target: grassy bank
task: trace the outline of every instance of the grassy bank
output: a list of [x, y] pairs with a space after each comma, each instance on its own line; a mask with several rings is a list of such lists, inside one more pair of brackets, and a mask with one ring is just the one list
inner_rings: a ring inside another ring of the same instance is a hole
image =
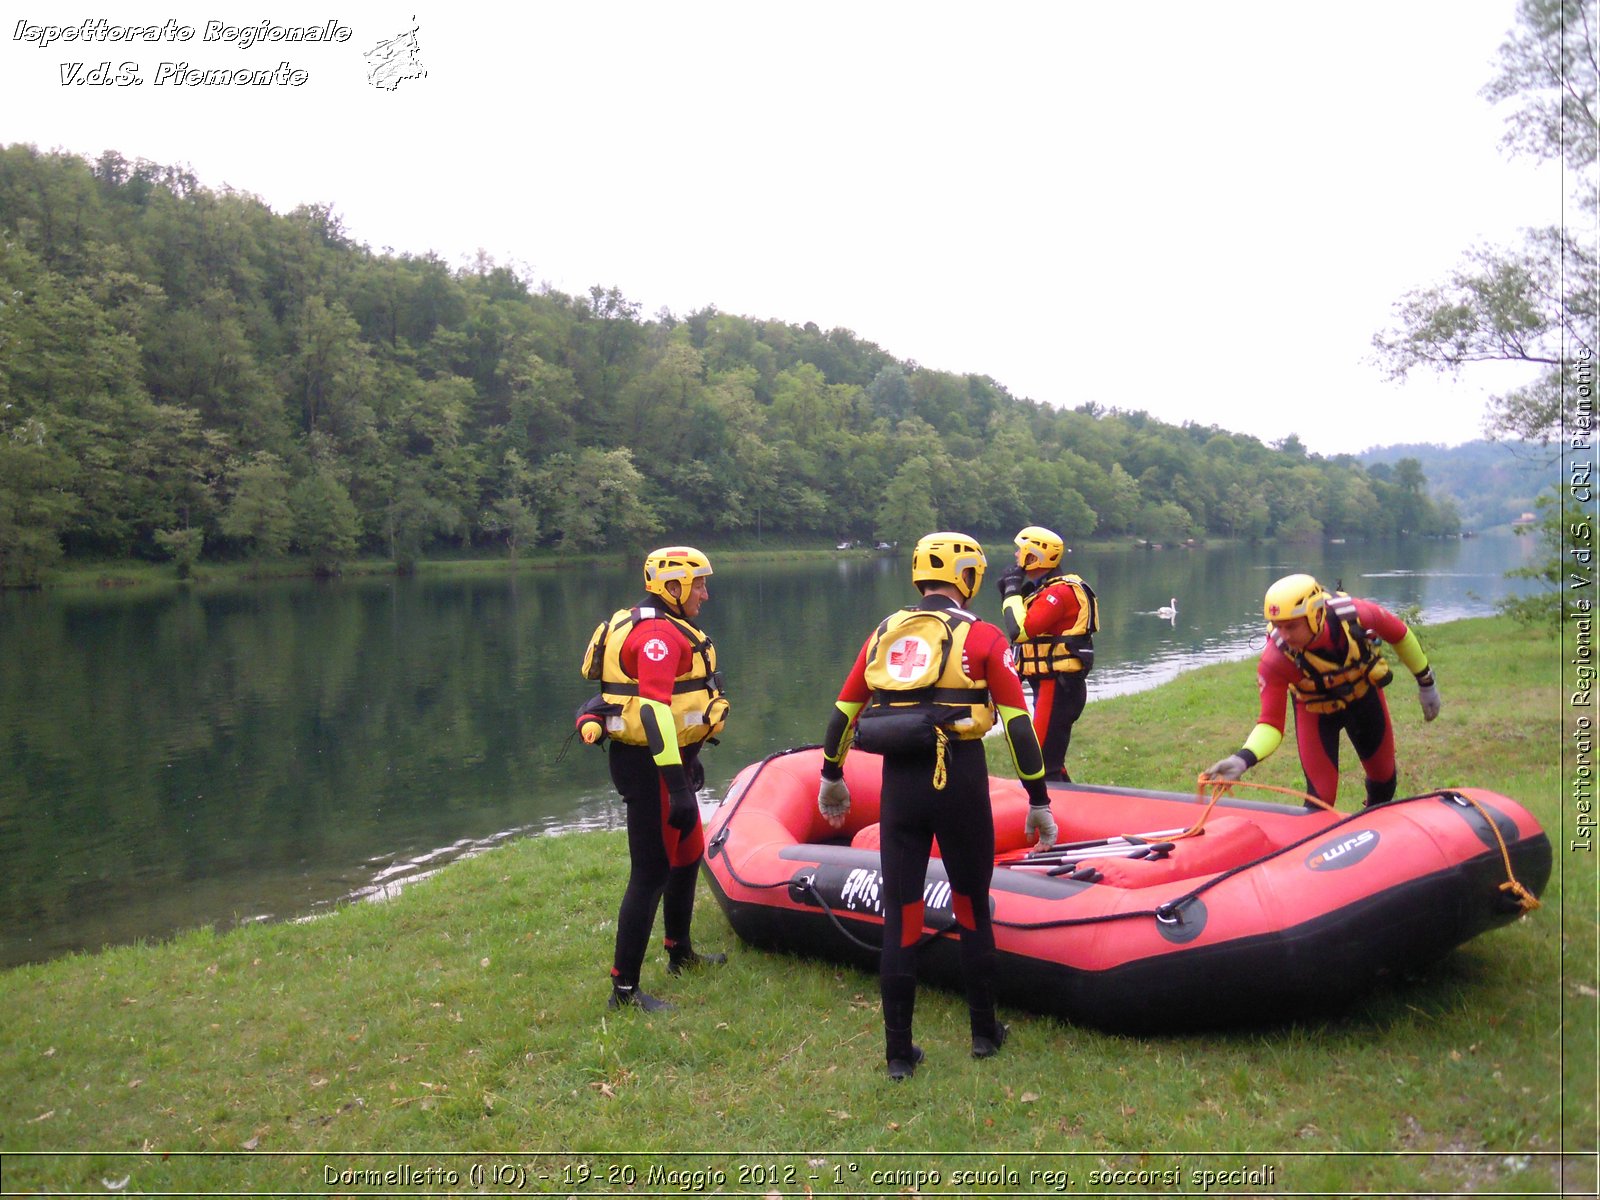
[[[46, 589], [129, 587], [173, 587], [185, 582], [192, 586], [313, 578], [310, 562], [297, 557], [262, 561], [205, 562], [197, 565], [188, 581], [179, 580], [172, 564], [127, 560], [75, 562], [53, 569], [42, 584]], [[422, 560], [413, 567], [417, 576], [500, 576], [577, 567], [600, 563], [636, 565], [636, 553], [562, 554], [551, 551], [538, 551], [513, 558], [478, 554]], [[801, 558], [836, 559], [842, 552], [821, 548], [777, 549], [750, 548], [709, 551], [723, 561], [754, 561]], [[396, 564], [388, 558], [360, 558], [340, 565], [339, 578], [392, 577], [397, 574]], [[852, 551], [844, 553], [865, 554], [870, 552]]]
[[[503, 575], [574, 567], [597, 563], [637, 566], [643, 548], [576, 554], [541, 548], [512, 557], [476, 549], [458, 554], [437, 555], [416, 562], [414, 570], [417, 575]], [[174, 586], [181, 582], [172, 563], [130, 559], [68, 560], [47, 571], [42, 587], [53, 588]], [[699, 544], [717, 562], [836, 560], [842, 557], [872, 557], [879, 552], [863, 546], [841, 551], [810, 538], [791, 540], [742, 538], [725, 542], [707, 541]], [[312, 577], [311, 561], [300, 556], [267, 560], [203, 561], [194, 566], [191, 585], [226, 584]], [[341, 565], [340, 578], [395, 576], [396, 562], [386, 557], [355, 558]], [[1085, 547], [1135, 549], [1126, 539], [1090, 540], [1079, 544]], [[998, 544], [1009, 553], [1003, 538]]]
[[[635, 1195], [722, 1191], [749, 1194], [956, 1194], [1425, 1193], [1549, 1194], [1594, 1185], [1593, 1159], [1560, 1161], [1558, 1149], [1594, 1151], [1595, 864], [1564, 849], [1558, 643], [1502, 620], [1473, 620], [1424, 631], [1439, 673], [1445, 714], [1424, 727], [1409, 681], [1390, 689], [1401, 747], [1403, 792], [1466, 782], [1502, 791], [1530, 806], [1559, 845], [1545, 908], [1335, 1012], [1311, 1012], [1297, 1025], [1218, 1034], [1127, 1038], [1011, 1011], [1012, 1040], [995, 1060], [969, 1059], [962, 998], [924, 988], [917, 1029], [930, 1061], [906, 1086], [886, 1083], [873, 976], [740, 947], [703, 887], [696, 944], [732, 952], [727, 968], [668, 980], [659, 949], [646, 965], [646, 984], [680, 1006], [671, 1014], [608, 1013], [606, 974], [627, 849], [617, 832], [524, 840], [450, 867], [385, 905], [355, 905], [313, 922], [190, 934], [166, 945], [119, 949], [0, 972], [0, 1143], [5, 1191], [473, 1192]], [[1233, 662], [1191, 673], [1154, 691], [1091, 704], [1073, 741], [1073, 772], [1084, 781], [1189, 789], [1198, 768], [1237, 746], [1254, 717], [1253, 665]], [[1251, 774], [1267, 783], [1299, 785], [1291, 746]], [[1348, 770], [1344, 808], [1360, 793], [1358, 771]], [[1092, 1171], [1131, 1171], [1102, 1185]]]

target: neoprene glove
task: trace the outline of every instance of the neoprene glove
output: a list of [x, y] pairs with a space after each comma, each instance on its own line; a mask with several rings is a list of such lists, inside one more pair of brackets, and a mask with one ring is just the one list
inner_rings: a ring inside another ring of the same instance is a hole
[[998, 574], [996, 578], [996, 586], [1002, 600], [1006, 599], [1023, 591], [1027, 581], [1026, 573], [1022, 567], [1014, 564]]
[[1427, 669], [1417, 677], [1419, 688], [1419, 700], [1425, 721], [1431, 722], [1439, 715], [1442, 704], [1432, 669]]
[[1239, 780], [1248, 768], [1246, 760], [1238, 754], [1233, 754], [1212, 765], [1205, 773], [1206, 777], [1213, 780], [1232, 782]]
[[1052, 848], [1058, 835], [1058, 828], [1049, 805], [1030, 806], [1025, 821], [1025, 838], [1030, 844], [1037, 834], [1037, 844], [1032, 848], [1039, 853]]
[[669, 791], [669, 805], [668, 824], [682, 834], [688, 834], [693, 830], [698, 819], [699, 813], [696, 792], [689, 787]]
[[849, 811], [851, 802], [848, 786], [843, 779], [833, 780], [821, 778], [818, 795], [818, 809], [829, 825], [836, 829], [841, 828]]

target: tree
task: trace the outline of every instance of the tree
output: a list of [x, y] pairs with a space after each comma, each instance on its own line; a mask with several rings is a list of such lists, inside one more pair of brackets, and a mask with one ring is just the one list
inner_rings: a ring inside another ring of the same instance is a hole
[[290, 503], [294, 516], [294, 542], [300, 551], [310, 558], [314, 572], [319, 576], [337, 575], [343, 561], [354, 554], [358, 545], [361, 522], [348, 491], [330, 464], [320, 463], [292, 489]]
[[75, 473], [71, 460], [49, 441], [44, 425], [34, 418], [9, 428], [0, 418], [0, 587], [38, 585], [45, 570], [61, 557], [61, 531], [78, 504], [69, 487]]
[[391, 560], [400, 574], [408, 575], [414, 572], [425, 547], [438, 535], [453, 532], [457, 527], [456, 513], [430, 494], [419, 480], [401, 472], [382, 509], [381, 526]]
[[570, 551], [639, 546], [661, 534], [662, 524], [653, 509], [642, 500], [644, 478], [634, 465], [631, 452], [624, 448], [610, 451], [586, 449], [573, 454], [564, 453], [553, 456], [537, 475], [536, 490], [542, 523], [556, 534], [559, 548]]
[[187, 580], [191, 578], [204, 547], [204, 535], [202, 529], [192, 528], [154, 531], [155, 544], [173, 560], [177, 577], [181, 580]]
[[1586, 519], [1571, 523], [1564, 518], [1557, 495], [1547, 493], [1536, 500], [1537, 522], [1532, 525], [1518, 525], [1515, 530], [1516, 536], [1535, 536], [1546, 555], [1539, 561], [1507, 572], [1508, 577], [1533, 579], [1544, 586], [1544, 592], [1522, 597], [1508, 597], [1499, 602], [1498, 609], [1524, 624], [1531, 625], [1549, 621], [1553, 607], [1559, 617], [1560, 605], [1552, 605], [1550, 597], [1564, 595], [1568, 585], [1567, 568], [1573, 548], [1581, 548], [1588, 553], [1582, 562], [1591, 562], [1594, 538], [1594, 524]]
[[571, 372], [566, 368], [549, 363], [535, 352], [517, 358], [510, 371], [508, 437], [512, 445], [529, 458], [541, 458], [560, 450], [570, 449], [574, 440], [577, 416], [582, 410], [581, 398]]
[[1087, 537], [1096, 530], [1097, 516], [1072, 481], [1079, 476], [1068, 464], [1032, 461], [1024, 464], [1020, 473], [1026, 519], [1016, 524], [1038, 524], [1054, 530], [1070, 543]]
[[232, 496], [223, 512], [219, 527], [226, 536], [248, 544], [257, 556], [269, 558], [281, 556], [288, 547], [294, 528], [294, 515], [289, 502], [289, 475], [281, 460], [272, 452], [260, 451], [234, 469], [232, 477]]
[[[349, 501], [362, 522], [357, 538], [406, 567], [435, 545], [476, 537], [516, 553], [534, 539], [576, 550], [632, 546], [666, 527], [674, 537], [748, 531], [762, 537], [867, 536], [879, 521], [892, 541], [940, 524], [985, 533], [1044, 522], [1067, 536], [1127, 533], [1154, 516], [1162, 530], [1251, 531], [1297, 515], [1317, 492], [1340, 500], [1338, 521], [1352, 521], [1370, 490], [1379, 525], [1394, 526], [1400, 490], [1362, 489], [1358, 463], [1327, 464], [1290, 439], [1276, 452], [1254, 438], [1085, 404], [1073, 412], [1013, 397], [991, 377], [940, 372], [895, 359], [850, 331], [704, 311], [649, 320], [614, 287], [568, 297], [486, 259], [455, 271], [435, 256], [397, 256], [356, 245], [325, 205], [277, 216], [255, 197], [204, 188], [191, 172], [103, 153], [97, 161], [0, 146], [0, 437], [10, 438], [1, 485], [7, 577], [56, 553], [179, 556], [180, 567], [198, 553], [306, 554], [323, 570], [350, 552]], [[1239, 477], [1252, 479], [1246, 505], [1228, 500]]]
[[[1592, 431], [1593, 364], [1600, 345], [1596, 324], [1600, 280], [1595, 251], [1597, 110], [1600, 64], [1591, 7], [1580, 0], [1521, 0], [1517, 26], [1501, 46], [1498, 73], [1483, 91], [1492, 102], [1511, 105], [1504, 143], [1513, 151], [1564, 163], [1577, 201], [1568, 225], [1529, 230], [1521, 247], [1475, 250], [1444, 284], [1412, 291], [1397, 304], [1394, 326], [1373, 338], [1381, 358], [1397, 377], [1418, 366], [1451, 372], [1484, 361], [1521, 362], [1538, 369], [1531, 383], [1491, 400], [1488, 422], [1490, 435], [1547, 442], [1587, 413]], [[1560, 589], [1555, 590], [1549, 611], [1561, 613]]]
[[351, 421], [346, 408], [365, 395], [370, 374], [365, 345], [359, 341], [360, 328], [341, 301], [329, 302], [317, 294], [304, 302], [292, 327], [295, 346], [290, 362], [291, 388], [302, 411], [305, 432], [314, 433], [327, 426], [334, 433], [347, 435]]
[[515, 562], [520, 546], [531, 544], [537, 539], [539, 531], [538, 519], [519, 495], [496, 500], [491, 508], [480, 517], [480, 527], [487, 533], [500, 538], [506, 545], [509, 557]]
[[1426, 480], [1419, 461], [1411, 456], [1399, 460], [1393, 467], [1393, 483], [1399, 497], [1398, 507], [1395, 511], [1400, 533], [1418, 533], [1424, 530], [1426, 523]]
[[911, 415], [915, 407], [913, 394], [903, 366], [896, 364], [883, 368], [874, 379], [869, 389], [869, 394], [874, 414], [887, 419], [891, 422], [898, 422]]
[[1373, 338], [1381, 358], [1396, 378], [1419, 366], [1451, 372], [1481, 361], [1522, 362], [1540, 369], [1532, 383], [1493, 400], [1488, 423], [1492, 434], [1546, 441], [1575, 411], [1577, 391], [1565, 385], [1579, 362], [1593, 362], [1596, 351], [1596, 298], [1600, 293], [1594, 244], [1597, 96], [1600, 62], [1589, 6], [1577, 0], [1521, 0], [1516, 28], [1501, 47], [1499, 73], [1483, 91], [1492, 102], [1513, 104], [1504, 143], [1515, 152], [1562, 161], [1571, 174], [1578, 220], [1588, 220], [1587, 230], [1573, 225], [1529, 230], [1521, 247], [1475, 249], [1445, 283], [1412, 291], [1397, 303], [1395, 324]]
[[[1523, 0], [1518, 12], [1523, 28], [1512, 31], [1500, 50], [1500, 73], [1482, 91], [1492, 102], [1514, 102], [1518, 107], [1508, 118], [1509, 127], [1502, 141], [1509, 149], [1539, 157], [1561, 157], [1569, 169], [1580, 174], [1595, 166], [1597, 149], [1596, 87], [1597, 75], [1596, 34], [1589, 6], [1577, 0]], [[1590, 194], [1587, 202], [1592, 209], [1596, 199]]]
[[877, 539], [889, 542], [911, 544], [924, 534], [939, 528], [939, 512], [932, 499], [936, 482], [932, 466], [926, 457], [918, 455], [907, 460], [886, 487], [876, 515], [875, 527]]
[[1173, 544], [1184, 541], [1192, 535], [1194, 530], [1193, 519], [1188, 511], [1174, 501], [1156, 498], [1147, 500], [1141, 507], [1137, 519], [1137, 531], [1149, 541], [1162, 544]]
[[1259, 490], [1250, 490], [1236, 483], [1230, 485], [1226, 491], [1224, 508], [1227, 518], [1225, 530], [1231, 537], [1241, 537], [1254, 541], [1266, 537], [1271, 527], [1271, 517], [1269, 508]]
[[1109, 488], [1103, 497], [1096, 498], [1094, 506], [1099, 518], [1099, 528], [1108, 532], [1126, 532], [1132, 529], [1141, 505], [1140, 485], [1119, 462], [1113, 462], [1109, 474]]

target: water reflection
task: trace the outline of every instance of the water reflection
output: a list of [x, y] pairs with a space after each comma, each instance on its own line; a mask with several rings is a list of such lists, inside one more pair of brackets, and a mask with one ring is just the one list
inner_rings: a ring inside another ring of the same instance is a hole
[[[497, 577], [298, 583], [160, 593], [0, 594], [0, 643], [11, 649], [0, 689], [0, 960], [11, 964], [198, 925], [305, 916], [347, 897], [382, 897], [400, 883], [514, 836], [620, 824], [602, 753], [568, 741], [571, 714], [592, 688], [578, 676], [578, 656], [595, 621], [638, 596], [637, 569], [620, 565]], [[1260, 596], [1271, 579], [1299, 569], [1435, 621], [1490, 611], [1527, 543], [1488, 538], [1462, 543], [1325, 547], [1292, 558], [1283, 551], [1081, 551], [1068, 561], [1097, 589], [1103, 613], [1090, 699], [1151, 687], [1199, 663], [1254, 654], [1261, 644]], [[709, 789], [719, 794], [741, 766], [776, 749], [820, 740], [832, 698], [865, 634], [879, 617], [909, 600], [908, 559], [847, 554], [828, 562], [742, 564], [718, 570], [704, 615], [727, 672], [734, 712], [722, 744], [705, 753]], [[987, 587], [975, 607], [996, 620], [999, 602]]]
[[1264, 642], [1261, 600], [1269, 583], [1284, 575], [1305, 570], [1326, 585], [1379, 601], [1394, 610], [1416, 610], [1422, 621], [1438, 623], [1492, 612], [1496, 601], [1518, 589], [1518, 582], [1505, 579], [1506, 570], [1526, 564], [1537, 550], [1529, 538], [1490, 537], [1455, 541], [1417, 541], [1160, 552], [1122, 551], [1078, 552], [1068, 562], [1095, 587], [1100, 599], [1103, 631], [1096, 640], [1098, 665], [1088, 681], [1090, 701], [1154, 687], [1199, 664], [1255, 656]]

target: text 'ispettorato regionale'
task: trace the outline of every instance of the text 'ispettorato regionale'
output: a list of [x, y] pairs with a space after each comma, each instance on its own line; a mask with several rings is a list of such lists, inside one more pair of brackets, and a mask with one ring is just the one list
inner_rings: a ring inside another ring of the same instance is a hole
[[[70, 24], [34, 23], [24, 18], [15, 22], [11, 40], [47, 49], [98, 50], [183, 46], [193, 43], [244, 50], [261, 45], [344, 43], [353, 36], [353, 28], [334, 19], [310, 25], [284, 25], [265, 20], [252, 24], [230, 24], [221, 20], [210, 20], [198, 25], [186, 24], [170, 18], [159, 24], [121, 24], [99, 16]], [[284, 61], [274, 68], [221, 66], [184, 61], [160, 61], [148, 79], [156, 85], [197, 86], [227, 84], [300, 86], [310, 77], [307, 72]], [[60, 83], [64, 86], [78, 85], [127, 86], [146, 83], [145, 64], [137, 61], [61, 62]]]

